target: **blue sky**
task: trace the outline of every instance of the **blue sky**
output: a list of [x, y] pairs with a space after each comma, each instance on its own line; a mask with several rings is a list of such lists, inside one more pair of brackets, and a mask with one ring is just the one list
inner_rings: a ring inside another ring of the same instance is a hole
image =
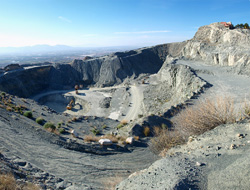
[[0, 0], [0, 47], [17, 46], [27, 46], [39, 44], [80, 46], [85, 47], [116, 46], [147, 46], [171, 42], [183, 41], [192, 38], [199, 27], [205, 25], [215, 22], [226, 21], [232, 21], [233, 24], [250, 22], [250, 0]]

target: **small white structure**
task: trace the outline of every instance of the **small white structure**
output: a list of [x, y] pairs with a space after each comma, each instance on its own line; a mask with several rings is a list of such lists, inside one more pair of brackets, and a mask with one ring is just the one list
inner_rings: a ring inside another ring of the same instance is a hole
[[126, 139], [126, 143], [129, 144], [133, 144], [135, 140], [134, 137], [129, 137]]
[[71, 133], [75, 138], [78, 138], [79, 135], [78, 134], [76, 131], [77, 130], [72, 130]]
[[112, 145], [113, 144], [111, 140], [109, 139], [100, 139], [99, 142], [99, 144], [104, 145]]

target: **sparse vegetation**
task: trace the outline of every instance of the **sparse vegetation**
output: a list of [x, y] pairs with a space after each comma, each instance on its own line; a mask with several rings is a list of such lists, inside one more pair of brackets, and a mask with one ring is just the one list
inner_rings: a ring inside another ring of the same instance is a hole
[[216, 98], [204, 99], [206, 100], [200, 102], [196, 105], [189, 107], [188, 107], [182, 111], [175, 117], [173, 121], [175, 128], [177, 128], [181, 130], [188, 135], [198, 135], [204, 133], [204, 132], [212, 129], [222, 124], [233, 123], [235, 122], [237, 117], [234, 105], [234, 102], [232, 98], [228, 97], [214, 97]]
[[115, 177], [110, 177], [104, 180], [106, 181], [103, 182], [104, 188], [106, 190], [111, 190], [115, 189], [116, 185], [118, 185], [123, 179], [124, 181], [124, 177], [120, 176], [113, 176]]
[[57, 125], [57, 128], [61, 128], [63, 124], [63, 122], [59, 122]]
[[128, 122], [127, 120], [123, 120], [119, 123], [121, 124], [118, 124], [116, 128], [119, 129], [120, 129], [129, 123]]
[[149, 147], [152, 152], [158, 155], [159, 154], [164, 150], [165, 151], [166, 151], [175, 146], [180, 145], [185, 143], [185, 140], [182, 134], [178, 133], [180, 132], [176, 130], [173, 130], [163, 129], [159, 127], [155, 127], [154, 129], [154, 133], [155, 137], [150, 140]]
[[123, 127], [124, 127], [124, 125], [120, 123], [120, 124], [117, 125], [117, 129], [119, 129]]
[[3, 190], [12, 190], [16, 189], [17, 186], [16, 181], [13, 175], [9, 174], [1, 174], [0, 177], [0, 189]]
[[123, 121], [122, 119], [120, 123], [124, 125], [128, 124], [128, 121], [124, 119]]
[[49, 122], [45, 123], [43, 127], [46, 129], [51, 129], [53, 132], [56, 128], [55, 125], [53, 123]]
[[142, 118], [144, 116], [142, 114], [138, 114], [138, 118]]
[[23, 115], [26, 117], [31, 118], [33, 117], [32, 111], [26, 111], [26, 113], [25, 111]]
[[100, 130], [96, 129], [98, 128], [94, 128], [90, 131], [95, 135], [99, 135], [101, 133]]
[[59, 127], [58, 132], [61, 134], [65, 133], [65, 129], [64, 128], [60, 128]]
[[40, 188], [36, 185], [29, 183], [24, 184], [24, 185], [19, 182], [19, 184], [16, 180], [12, 174], [0, 174], [0, 190], [39, 190]]
[[[235, 108], [233, 99], [229, 97], [216, 97], [207, 99], [201, 101], [195, 105], [188, 107], [181, 111], [178, 115], [174, 117], [172, 121], [174, 125], [173, 130], [168, 130], [166, 125], [162, 124], [163, 126], [154, 128], [154, 138], [150, 142], [150, 148], [154, 153], [158, 154], [164, 150], [164, 152], [177, 145], [182, 144], [186, 142], [189, 136], [195, 135], [199, 135], [218, 126], [222, 124], [232, 123], [236, 122], [237, 116]], [[245, 106], [245, 113], [250, 113], [250, 106]]]
[[107, 128], [107, 125], [103, 125], [102, 128], [105, 129]]
[[39, 117], [36, 119], [36, 123], [40, 124], [41, 126], [43, 124], [45, 120], [43, 118]]

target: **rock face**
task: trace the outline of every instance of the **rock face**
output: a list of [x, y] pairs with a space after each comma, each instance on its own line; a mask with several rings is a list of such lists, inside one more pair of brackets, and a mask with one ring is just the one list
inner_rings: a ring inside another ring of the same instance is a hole
[[182, 56], [188, 59], [203, 60], [210, 64], [215, 64], [223, 66], [232, 66], [241, 64], [248, 65], [250, 64], [250, 30], [246, 29], [231, 29], [224, 27], [224, 25], [219, 22], [204, 26], [199, 28], [193, 39], [189, 40], [185, 46], [182, 51]]
[[81, 60], [76, 60], [72, 63], [72, 67], [79, 73], [79, 80], [86, 84], [96, 84], [96, 86], [109, 86], [123, 82], [126, 78], [130, 77], [134, 78], [139, 76], [142, 73], [146, 73], [153, 74], [159, 71], [165, 59], [168, 54], [175, 56], [180, 53], [181, 48], [183, 43], [177, 43], [173, 44], [166, 44], [153, 47], [149, 48], [144, 48], [136, 50], [125, 52], [119, 52], [111, 54], [111, 55], [85, 61]]
[[37, 66], [11, 72], [9, 72], [0, 76], [0, 90], [5, 91], [11, 94], [23, 97], [28, 97], [33, 96], [42, 91], [47, 90], [70, 89], [76, 84], [84, 85], [109, 86], [122, 83], [127, 78], [136, 78], [142, 73], [148, 73], [150, 74], [157, 73], [161, 67], [167, 55], [176, 56], [180, 54], [181, 48], [185, 43], [181, 43], [165, 44], [153, 47], [140, 49], [126, 52], [119, 52], [106, 56], [94, 59], [80, 60], [75, 60], [70, 64], [56, 64], [52, 66]]
[[173, 64], [174, 60], [168, 57], [160, 70], [157, 74], [158, 84], [153, 84], [148, 86], [144, 91], [144, 99], [143, 101], [145, 110], [147, 114], [159, 113], [163, 114], [165, 110], [169, 110], [172, 105], [178, 104], [185, 101], [194, 95], [194, 93], [198, 93], [201, 89], [203, 87], [207, 84], [204, 80], [196, 76], [195, 72], [189, 67], [185, 65], [179, 65]]

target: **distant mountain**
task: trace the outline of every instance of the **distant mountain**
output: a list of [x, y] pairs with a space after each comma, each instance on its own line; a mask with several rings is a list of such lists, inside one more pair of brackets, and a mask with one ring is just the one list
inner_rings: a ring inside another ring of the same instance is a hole
[[52, 52], [69, 51], [74, 50], [80, 48], [76, 48], [64, 45], [58, 45], [54, 46], [46, 45], [36, 45], [34, 46], [16, 47], [0, 47], [0, 54], [11, 54], [15, 53], [19, 54], [23, 54], [30, 53], [28, 54], [39, 53], [47, 53]]
[[140, 47], [139, 46], [135, 47], [135, 46], [125, 46], [105, 47], [74, 47], [63, 45], [57, 45], [53, 46], [47, 45], [35, 45], [35, 46], [15, 47], [0, 47], [0, 55], [6, 54], [25, 55], [39, 54], [58, 53], [69, 53], [71, 52], [91, 50], [96, 52], [96, 51], [100, 52], [101, 51], [109, 52], [120, 51], [128, 50], [136, 48]]

